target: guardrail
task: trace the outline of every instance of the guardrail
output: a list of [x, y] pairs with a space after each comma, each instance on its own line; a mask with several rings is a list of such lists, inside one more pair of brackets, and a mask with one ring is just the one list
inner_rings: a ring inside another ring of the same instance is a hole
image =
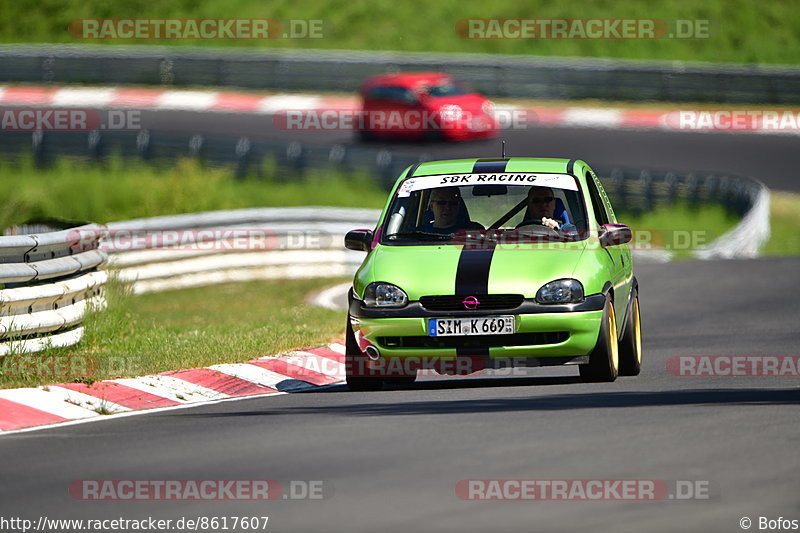
[[744, 65], [584, 58], [560, 58], [528, 56], [331, 50], [249, 49], [219, 49], [183, 47], [60, 45], [0, 45], [0, 82], [44, 82], [124, 85], [211, 86], [288, 91], [341, 91], [352, 93], [368, 75], [399, 71], [432, 70], [449, 72], [471, 83], [478, 90], [493, 97], [561, 99], [648, 100], [687, 102], [729, 102], [791, 104], [800, 103], [800, 68], [749, 64]]
[[103, 289], [108, 274], [101, 269], [108, 256], [97, 247], [106, 230], [101, 226], [91, 224], [68, 230], [27, 235], [0, 236], [0, 349], [0, 354], [35, 352], [50, 346], [68, 346], [78, 342], [84, 332], [80, 324], [88, 308], [102, 308], [105, 304]]
[[279, 170], [276, 179], [293, 179], [311, 169], [333, 169], [348, 173], [365, 171], [386, 188], [390, 187], [403, 169], [412, 164], [431, 159], [427, 153], [408, 153], [358, 144], [319, 144], [225, 136], [213, 136], [142, 130], [137, 132], [128, 131], [82, 132], [4, 132], [0, 152], [13, 159], [21, 154], [31, 153], [37, 165], [47, 165], [59, 156], [68, 155], [100, 159], [112, 153], [124, 158], [139, 158], [145, 160], [175, 159], [179, 157], [196, 158], [206, 163], [231, 167], [236, 177], [242, 179], [250, 175], [261, 177], [267, 159]]
[[219, 283], [260, 279], [283, 279], [344, 276], [351, 274], [363, 259], [363, 254], [343, 249], [344, 234], [355, 227], [373, 227], [380, 212], [370, 209], [349, 209], [311, 206], [295, 208], [259, 208], [157, 217], [108, 224], [109, 237], [100, 245], [109, 255], [109, 266], [117, 270], [120, 281], [131, 284], [135, 294]]

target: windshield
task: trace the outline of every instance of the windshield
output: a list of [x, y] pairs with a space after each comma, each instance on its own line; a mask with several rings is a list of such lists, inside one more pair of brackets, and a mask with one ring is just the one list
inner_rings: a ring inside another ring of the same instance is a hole
[[386, 218], [381, 240], [382, 244], [464, 244], [464, 238], [501, 238], [512, 239], [516, 242], [530, 242], [580, 240], [587, 235], [586, 212], [574, 177], [566, 175], [525, 173], [521, 174], [471, 174], [416, 177], [405, 180], [398, 188]]
[[469, 94], [473, 92], [467, 85], [461, 82], [450, 81], [439, 84], [424, 86], [423, 91], [432, 97], [440, 97], [455, 96]]

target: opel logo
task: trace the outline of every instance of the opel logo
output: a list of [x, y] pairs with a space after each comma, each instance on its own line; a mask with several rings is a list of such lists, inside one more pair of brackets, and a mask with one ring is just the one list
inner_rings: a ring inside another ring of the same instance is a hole
[[474, 296], [468, 296], [461, 302], [464, 306], [465, 308], [469, 310], [473, 310], [477, 308], [480, 303], [478, 299]]

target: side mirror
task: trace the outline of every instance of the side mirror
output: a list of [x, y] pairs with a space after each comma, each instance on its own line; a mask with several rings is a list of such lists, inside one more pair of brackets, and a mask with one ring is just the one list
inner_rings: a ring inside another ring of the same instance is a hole
[[369, 252], [371, 248], [374, 236], [372, 230], [366, 229], [357, 229], [348, 232], [345, 237], [345, 248], [352, 250]]
[[626, 224], [604, 224], [600, 229], [599, 241], [602, 246], [607, 246], [622, 245], [631, 241], [632, 237], [632, 231]]

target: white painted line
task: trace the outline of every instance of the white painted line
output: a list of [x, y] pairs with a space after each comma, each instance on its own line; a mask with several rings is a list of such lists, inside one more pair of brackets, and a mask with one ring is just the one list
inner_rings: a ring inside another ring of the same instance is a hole
[[338, 343], [331, 343], [328, 347], [329, 349], [342, 355], [346, 355], [346, 346], [342, 344]]
[[77, 419], [98, 416], [96, 412], [79, 406], [64, 402], [60, 395], [47, 392], [44, 390], [36, 388], [23, 388], [17, 389], [0, 390], [0, 398], [14, 402], [46, 412], [63, 418], [72, 419]]
[[323, 290], [313, 297], [310, 303], [324, 308], [338, 311], [346, 308], [347, 302], [347, 292], [352, 285], [352, 280]]
[[192, 403], [183, 398], [180, 398], [175, 394], [162, 387], [157, 387], [144, 382], [137, 378], [120, 378], [122, 379], [108, 380], [131, 388], [180, 403]]
[[321, 97], [314, 95], [302, 95], [280, 94], [264, 98], [257, 108], [257, 112], [262, 113], [274, 113], [281, 110], [310, 110], [320, 108]]
[[116, 89], [112, 88], [63, 88], [58, 90], [52, 95], [51, 106], [56, 107], [60, 106], [69, 107], [80, 107], [84, 106], [91, 107], [105, 107], [109, 105], [115, 96]]
[[112, 381], [146, 392], [181, 403], [190, 403], [208, 400], [214, 400], [229, 397], [226, 395], [218, 392], [189, 382], [168, 376], [153, 375], [139, 377], [113, 380]]
[[150, 375], [137, 378], [142, 382], [155, 387], [165, 387], [170, 391], [181, 397], [191, 401], [215, 400], [229, 397], [229, 395], [223, 393], [185, 380], [170, 376], [158, 375]]
[[672, 261], [674, 257], [674, 253], [670, 250], [656, 249], [650, 250], [632, 250], [631, 252], [633, 260], [635, 264], [663, 264]]
[[[147, 415], [159, 412], [198, 407], [225, 402], [239, 401], [263, 398], [269, 396], [274, 396], [288, 394], [284, 392], [270, 392], [266, 393], [247, 396], [241, 396], [208, 401], [203, 403], [185, 404], [147, 409], [137, 410], [105, 416], [99, 416], [62, 422], [57, 423], [30, 427], [13, 430], [0, 430], [0, 434], [5, 435], [10, 435], [18, 433], [24, 433], [48, 429], [65, 427], [132, 416]], [[327, 388], [331, 386], [320, 386], [319, 389]]]
[[[67, 421], [12, 430], [0, 430], [3, 436], [108, 420], [131, 416], [147, 415], [159, 412], [196, 407], [226, 402], [250, 400], [287, 394], [287, 391], [269, 392], [246, 396], [226, 397], [193, 403], [182, 402], [179, 398], [173, 397], [180, 405], [117, 412], [103, 416], [83, 408], [60, 401], [53, 403], [51, 399], [63, 394], [53, 389], [61, 389], [50, 385], [51, 391], [47, 392], [40, 389], [16, 389], [0, 390], [0, 397], [71, 419]], [[239, 378], [268, 386], [292, 379], [285, 376], [250, 364], [225, 364], [207, 367]], [[135, 379], [118, 379], [112, 381], [156, 395], [166, 397], [162, 387], [156, 388]], [[301, 387], [322, 390], [338, 386], [338, 383], [328, 385]], [[329, 348], [343, 353], [344, 345], [332, 344]], [[145, 376], [161, 378], [162, 383], [169, 380], [182, 381], [168, 376]], [[58, 411], [43, 408], [45, 403]], [[31, 405], [29, 401], [20, 400], [34, 400], [38, 405]], [[81, 396], [87, 395], [67, 390], [69, 392]], [[122, 406], [117, 406], [122, 410], [127, 409]]]
[[240, 364], [223, 364], [213, 365], [208, 368], [248, 381], [272, 388], [277, 389], [278, 384], [285, 381], [295, 379], [248, 363], [242, 363]]
[[218, 96], [218, 92], [184, 91], [165, 91], [158, 99], [156, 107], [162, 109], [191, 110], [201, 111], [208, 110], [215, 104]]
[[[4, 95], [4, 94], [6, 90], [6, 86], [0, 86], [0, 102], [2, 102]], [[1, 429], [0, 431], [2, 431]]]
[[566, 125], [596, 127], [606, 127], [611, 128], [618, 127], [622, 121], [622, 111], [615, 109], [589, 108], [569, 108], [561, 114], [561, 124]]
[[[344, 378], [345, 374], [345, 365], [340, 362], [311, 353], [302, 351], [293, 351], [279, 356], [278, 359], [302, 368], [338, 378]], [[270, 358], [261, 358], [265, 360]]]
[[97, 413], [100, 409], [106, 413], [117, 413], [131, 411], [132, 409], [101, 398], [84, 393], [61, 387], [49, 385], [47, 388], [49, 392], [59, 397], [65, 402], [79, 406]]
[[495, 104], [495, 113], [504, 113], [511, 114], [523, 109], [517, 105], [503, 104]]

